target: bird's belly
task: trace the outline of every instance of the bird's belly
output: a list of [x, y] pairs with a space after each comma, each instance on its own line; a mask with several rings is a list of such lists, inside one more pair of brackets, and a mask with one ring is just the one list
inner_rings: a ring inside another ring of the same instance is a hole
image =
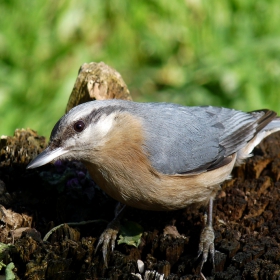
[[200, 204], [207, 203], [211, 197], [215, 196], [220, 184], [229, 177], [235, 163], [236, 155], [234, 155], [230, 163], [217, 169], [195, 175], [176, 175], [154, 174], [150, 173], [144, 174], [142, 171], [141, 176], [135, 171], [126, 170], [115, 172], [110, 172], [110, 170], [105, 170], [88, 167], [89, 172], [91, 176], [101, 189], [102, 189], [110, 196], [122, 203], [129, 206], [145, 210], [166, 211], [180, 209], [192, 204]]

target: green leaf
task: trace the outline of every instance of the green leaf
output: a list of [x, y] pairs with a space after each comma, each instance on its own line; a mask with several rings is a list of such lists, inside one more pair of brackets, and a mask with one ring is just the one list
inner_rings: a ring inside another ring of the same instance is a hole
[[0, 261], [0, 270], [1, 272], [2, 268], [5, 268], [7, 266], [2, 262], [4, 261]]
[[129, 221], [122, 225], [121, 227], [118, 243], [119, 244], [125, 243], [125, 244], [133, 246], [138, 247], [141, 241], [141, 237], [143, 233], [143, 228], [138, 224], [134, 222]]
[[5, 271], [6, 280], [12, 280], [16, 279], [16, 277], [13, 271], [13, 270], [15, 267], [14, 263], [12, 262], [8, 264]]
[[[3, 263], [3, 259], [6, 259], [7, 254], [12, 251], [15, 247], [13, 245], [9, 244], [5, 244], [0, 242], [0, 270], [1, 272], [2, 268], [8, 267], [4, 264], [6, 263]], [[8, 279], [7, 277], [6, 279]]]

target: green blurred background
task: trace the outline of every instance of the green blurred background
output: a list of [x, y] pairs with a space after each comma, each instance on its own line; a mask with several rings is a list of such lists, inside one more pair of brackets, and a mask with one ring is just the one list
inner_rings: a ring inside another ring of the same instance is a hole
[[189, 105], [204, 105], [208, 104], [235, 108], [243, 110], [252, 110], [268, 107], [280, 113], [280, 20], [280, 0], [229, 0], [225, 1], [217, 0], [126, 0], [96, 0], [80, 1], [52, 0], [48, 1], [32, 0], [27, 1], [11, 0], [2, 0], [0, 6], [0, 134], [12, 135], [15, 128], [30, 127], [47, 137], [58, 118], [63, 114], [79, 68], [85, 62], [102, 61], [119, 71], [127, 84], [135, 101], [160, 101], [173, 102]]

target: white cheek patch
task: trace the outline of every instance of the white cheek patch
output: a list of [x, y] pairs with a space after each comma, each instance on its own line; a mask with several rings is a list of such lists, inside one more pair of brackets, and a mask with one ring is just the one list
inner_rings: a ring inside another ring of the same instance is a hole
[[102, 138], [107, 135], [107, 134], [111, 129], [113, 125], [115, 117], [115, 113], [111, 113], [111, 114], [107, 116], [105, 115], [100, 118], [94, 127], [95, 133], [96, 136]]
[[77, 134], [72, 143], [71, 144], [75, 145], [75, 143], [78, 139], [79, 142], [90, 143], [96, 142], [95, 145], [101, 144], [101, 143], [103, 139], [111, 129], [113, 126], [115, 115], [115, 113], [113, 113], [108, 116], [104, 115], [99, 119], [97, 123], [93, 124], [90, 124], [81, 134]]
[[82, 149], [83, 145], [88, 146], [89, 142], [90, 143], [94, 146], [102, 145], [104, 139], [113, 126], [114, 123], [115, 113], [111, 113], [111, 114], [107, 116], [105, 115], [101, 116], [97, 123], [93, 123], [88, 125], [85, 130], [80, 133], [76, 133], [73, 137], [68, 138], [65, 142], [65, 147], [73, 147], [73, 149], [75, 149], [74, 147]]

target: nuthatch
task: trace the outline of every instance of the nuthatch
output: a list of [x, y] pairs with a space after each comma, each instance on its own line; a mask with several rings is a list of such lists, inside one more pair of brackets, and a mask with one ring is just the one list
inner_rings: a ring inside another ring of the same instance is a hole
[[[234, 166], [240, 163], [249, 156], [254, 147], [260, 143], [262, 139], [274, 132], [280, 130], [280, 119], [275, 112], [268, 110], [263, 110], [247, 113], [230, 109], [213, 107], [186, 107], [178, 105], [165, 103], [138, 103], [130, 101], [116, 100], [88, 102], [75, 107], [60, 119], [52, 130], [49, 147], [29, 164], [27, 168], [35, 168], [57, 159], [74, 159], [83, 162], [95, 182], [109, 195], [123, 204], [142, 209], [160, 211], [180, 209], [192, 204], [209, 204], [208, 222], [202, 232], [199, 247], [199, 255], [202, 254], [202, 265], [206, 262], [209, 251], [214, 257], [214, 232], [212, 226], [212, 210], [213, 200], [222, 182], [228, 178]], [[108, 246], [109, 240], [103, 237], [102, 241]]]

